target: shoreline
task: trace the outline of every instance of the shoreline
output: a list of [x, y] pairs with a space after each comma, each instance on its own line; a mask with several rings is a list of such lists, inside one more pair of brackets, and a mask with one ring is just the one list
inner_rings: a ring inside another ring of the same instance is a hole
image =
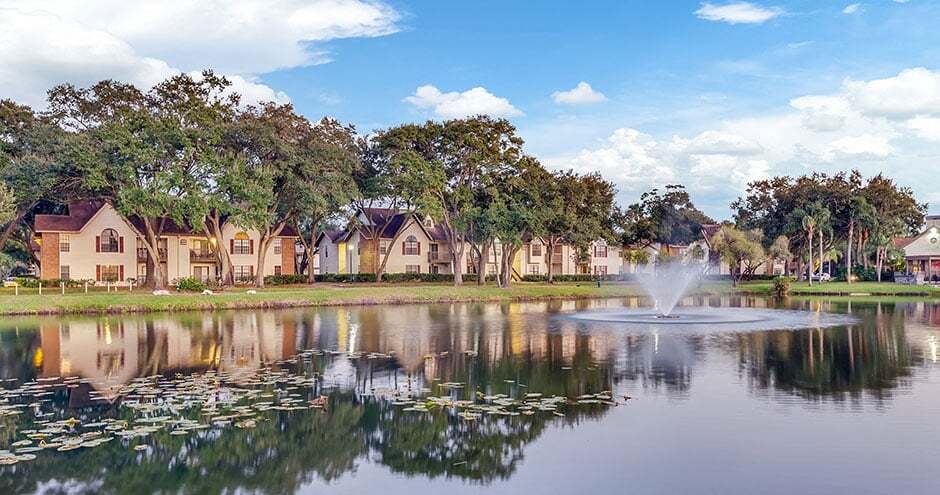
[[[641, 287], [634, 283], [608, 283], [598, 287], [592, 284], [560, 283], [517, 283], [507, 290], [494, 286], [434, 284], [394, 285], [378, 284], [358, 286], [344, 285], [284, 286], [261, 289], [255, 294], [248, 294], [246, 289], [229, 290], [211, 295], [192, 293], [175, 293], [165, 296], [156, 296], [146, 291], [76, 293], [37, 295], [0, 295], [0, 316], [48, 316], [134, 314], [168, 312], [198, 312], [257, 309], [264, 310], [313, 307], [431, 304], [521, 302], [647, 297]], [[882, 284], [877, 286], [857, 284], [825, 287], [795, 286], [789, 297], [844, 297], [862, 300], [878, 297], [936, 299], [940, 294], [939, 290]], [[704, 283], [688, 295], [723, 295], [773, 297], [770, 284], [758, 282], [745, 283], [734, 289], [730, 283]]]

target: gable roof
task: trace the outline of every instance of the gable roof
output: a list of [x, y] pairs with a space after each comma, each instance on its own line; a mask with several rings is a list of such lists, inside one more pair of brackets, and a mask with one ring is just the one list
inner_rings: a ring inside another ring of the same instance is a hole
[[721, 224], [702, 224], [701, 228], [703, 236], [706, 242], [710, 245], [713, 237], [719, 232], [721, 228]]
[[894, 246], [899, 249], [903, 249], [910, 244], [920, 236], [915, 237], [901, 237], [893, 239]]
[[[108, 202], [101, 200], [84, 200], [80, 201], [74, 201], [68, 204], [68, 215], [36, 215], [34, 221], [34, 231], [39, 232], [80, 232], [88, 223]], [[179, 225], [171, 219], [167, 219], [163, 231], [163, 235], [201, 235], [201, 232], [195, 232], [188, 227]], [[299, 236], [292, 226], [285, 226], [278, 237], [294, 237]], [[144, 230], [143, 221], [138, 217], [132, 217], [128, 220], [139, 232]]]
[[[427, 228], [416, 213], [412, 212], [402, 212], [387, 208], [362, 208], [360, 212], [373, 224], [377, 224], [388, 223], [380, 234], [381, 239], [393, 239], [407, 223], [407, 218], [409, 215], [414, 217], [414, 221], [425, 233], [430, 240], [444, 240], [445, 238], [442, 230], [437, 226], [431, 229]], [[359, 229], [361, 234], [365, 237], [363, 229]], [[436, 231], [433, 235], [432, 230]]]
[[89, 200], [85, 201], [76, 201], [70, 202], [67, 206], [68, 210], [68, 214], [64, 215], [50, 214], [43, 214], [35, 215], [34, 224], [34, 230], [37, 232], [79, 232], [95, 215], [105, 205], [105, 201], [95, 200]]

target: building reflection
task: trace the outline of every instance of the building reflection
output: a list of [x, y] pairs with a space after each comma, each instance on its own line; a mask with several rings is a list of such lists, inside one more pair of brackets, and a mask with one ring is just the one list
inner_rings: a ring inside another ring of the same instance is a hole
[[[849, 312], [861, 316], [857, 325], [824, 329], [753, 332], [724, 335], [669, 334], [668, 330], [626, 334], [614, 324], [597, 324], [565, 317], [572, 312], [637, 306], [638, 299], [620, 300], [531, 302], [490, 304], [373, 306], [281, 311], [257, 311], [38, 320], [34, 341], [4, 339], [0, 350], [7, 358], [0, 367], [3, 376], [21, 376], [27, 368], [37, 377], [79, 376], [105, 397], [136, 377], [208, 369], [223, 371], [249, 370], [286, 360], [305, 349], [336, 351], [318, 362], [319, 371], [336, 386], [366, 389], [396, 387], [430, 388], [434, 382], [475, 382], [480, 388], [498, 388], [498, 382], [536, 380], [557, 382], [559, 391], [585, 388], [584, 380], [609, 389], [622, 380], [671, 394], [686, 394], [707, 353], [717, 350], [735, 358], [752, 391], [775, 390], [813, 398], [867, 392], [878, 396], [907, 383], [914, 367], [934, 365], [938, 360], [940, 306], [929, 302], [866, 304], [819, 300], [789, 301], [790, 307], [811, 311]], [[687, 298], [683, 304], [764, 308], [775, 303], [763, 298], [707, 296]], [[388, 359], [365, 359], [369, 354], [384, 355]]]

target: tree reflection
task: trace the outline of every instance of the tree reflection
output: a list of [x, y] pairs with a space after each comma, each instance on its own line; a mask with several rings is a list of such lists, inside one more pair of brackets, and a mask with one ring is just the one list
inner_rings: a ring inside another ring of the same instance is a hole
[[879, 304], [873, 307], [855, 307], [860, 317], [858, 325], [823, 329], [748, 333], [739, 335], [737, 345], [741, 365], [754, 387], [789, 392], [808, 398], [829, 397], [833, 398], [856, 397], [863, 393], [878, 398], [884, 398], [911, 374], [912, 350], [906, 338], [903, 318]]

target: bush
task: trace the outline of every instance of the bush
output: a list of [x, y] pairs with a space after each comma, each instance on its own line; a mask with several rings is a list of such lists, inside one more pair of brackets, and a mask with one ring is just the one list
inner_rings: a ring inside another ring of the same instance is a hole
[[789, 294], [793, 278], [791, 277], [779, 276], [773, 279], [773, 290], [776, 295], [781, 297]]
[[[589, 274], [565, 275], [553, 275], [553, 281], [558, 282], [594, 282], [599, 279], [603, 281], [622, 281], [635, 279], [635, 274], [607, 275], [600, 276]], [[547, 282], [549, 276], [542, 274], [538, 275], [526, 275], [522, 277], [522, 281], [527, 282]]]
[[285, 285], [304, 284], [308, 282], [306, 275], [300, 274], [283, 274], [279, 275], [272, 275], [264, 277], [264, 283], [267, 285]]
[[[877, 271], [875, 267], [864, 268], [862, 265], [855, 265], [853, 268], [853, 274], [857, 281], [868, 282], [872, 282], [877, 280]], [[834, 273], [833, 279], [846, 280], [846, 272], [844, 266], [839, 266]], [[893, 280], [893, 273], [888, 266], [887, 269], [882, 272], [882, 281]]]
[[176, 280], [176, 290], [182, 292], [201, 292], [207, 289], [207, 287], [205, 283], [198, 279], [190, 277], [187, 277]]
[[53, 287], [59, 287], [63, 282], [67, 288], [83, 287], [86, 282], [91, 286], [95, 284], [95, 280], [75, 279], [53, 279], [43, 280], [33, 277], [18, 277], [14, 279], [19, 286], [23, 288], [38, 288], [40, 283], [41, 283], [44, 288]]

